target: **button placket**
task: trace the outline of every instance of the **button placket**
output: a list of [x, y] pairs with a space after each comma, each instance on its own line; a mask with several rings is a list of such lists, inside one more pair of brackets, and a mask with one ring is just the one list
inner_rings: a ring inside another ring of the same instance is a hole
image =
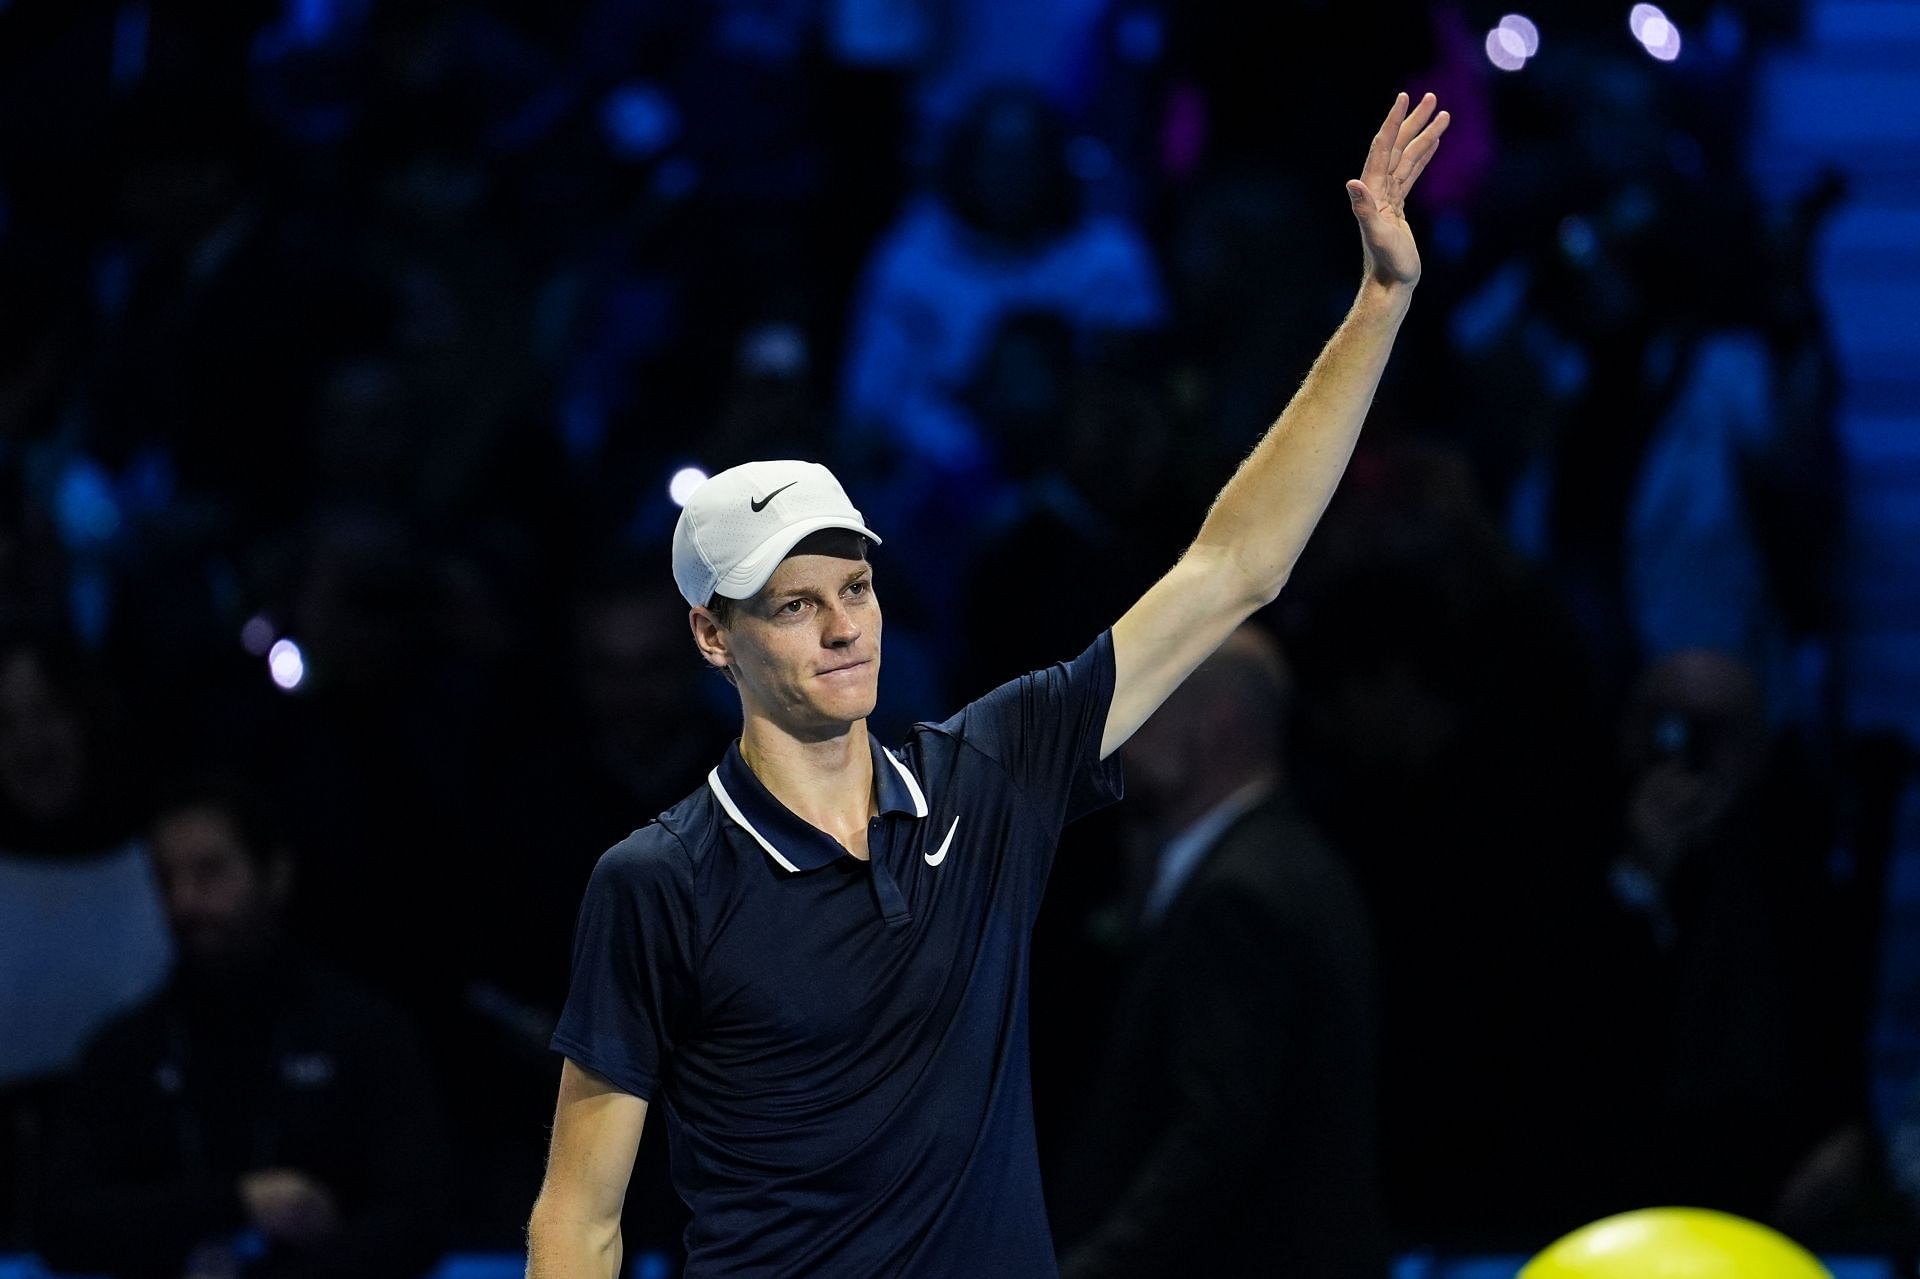
[[908, 904], [897, 880], [886, 865], [886, 831], [880, 818], [876, 817], [870, 821], [868, 843], [868, 863], [874, 894], [884, 922], [891, 928], [903, 927], [910, 919]]

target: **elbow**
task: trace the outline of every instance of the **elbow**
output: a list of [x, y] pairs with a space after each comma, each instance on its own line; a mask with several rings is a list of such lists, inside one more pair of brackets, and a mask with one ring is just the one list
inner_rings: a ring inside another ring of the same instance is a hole
[[1277, 568], [1270, 565], [1258, 565], [1235, 561], [1234, 591], [1242, 616], [1248, 616], [1275, 602], [1291, 575], [1291, 564]]
[[1270, 576], [1256, 583], [1249, 595], [1249, 613], [1255, 612], [1276, 602], [1290, 577], [1290, 570], [1275, 576]]
[[1249, 556], [1232, 547], [1212, 545], [1202, 541], [1195, 543], [1183, 558], [1183, 566], [1189, 565], [1199, 576], [1189, 579], [1209, 596], [1215, 604], [1244, 618], [1274, 602], [1291, 576], [1292, 562], [1280, 563]]
[[[617, 1214], [610, 1219], [579, 1211], [577, 1207], [543, 1193], [534, 1205], [527, 1227], [529, 1279], [540, 1279], [547, 1275], [570, 1275], [587, 1272], [612, 1274], [621, 1248], [620, 1222]], [[551, 1269], [544, 1262], [553, 1262]]]

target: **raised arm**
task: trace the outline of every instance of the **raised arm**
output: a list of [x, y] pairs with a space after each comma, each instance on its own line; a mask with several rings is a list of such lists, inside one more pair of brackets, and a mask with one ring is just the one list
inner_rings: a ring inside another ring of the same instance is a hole
[[620, 1227], [622, 1209], [648, 1106], [647, 1101], [616, 1089], [605, 1080], [565, 1060], [546, 1175], [528, 1227], [528, 1279], [586, 1279], [589, 1275], [611, 1279], [620, 1273], [623, 1251]]
[[1450, 119], [1429, 93], [1413, 110], [1402, 93], [1373, 139], [1360, 178], [1346, 185], [1363, 244], [1365, 271], [1356, 301], [1286, 408], [1220, 492], [1195, 540], [1178, 563], [1117, 622], [1112, 633], [1117, 679], [1100, 749], [1103, 759], [1123, 744], [1182, 681], [1250, 614], [1276, 598], [1344, 473], [1420, 273], [1420, 258], [1404, 213], [1404, 197], [1431, 158]]

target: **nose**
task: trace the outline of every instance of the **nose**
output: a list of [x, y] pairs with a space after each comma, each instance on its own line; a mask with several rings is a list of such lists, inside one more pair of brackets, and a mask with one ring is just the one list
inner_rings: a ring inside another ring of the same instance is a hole
[[858, 640], [861, 634], [861, 628], [849, 609], [844, 604], [836, 602], [823, 611], [823, 624], [822, 639], [824, 644], [832, 648], [846, 648]]

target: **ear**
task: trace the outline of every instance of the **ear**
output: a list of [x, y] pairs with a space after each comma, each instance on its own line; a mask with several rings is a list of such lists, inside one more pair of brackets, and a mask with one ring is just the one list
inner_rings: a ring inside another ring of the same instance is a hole
[[710, 666], [725, 671], [731, 666], [730, 635], [708, 609], [696, 605], [689, 611], [689, 622], [695, 644], [701, 656]]

